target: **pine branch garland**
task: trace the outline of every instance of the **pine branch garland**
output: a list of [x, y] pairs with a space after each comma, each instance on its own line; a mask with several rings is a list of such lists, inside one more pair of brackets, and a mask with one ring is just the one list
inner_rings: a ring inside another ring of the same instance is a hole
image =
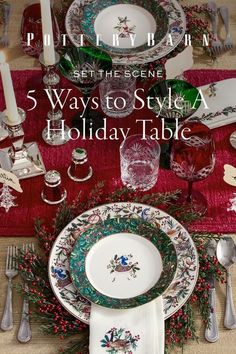
[[73, 342], [72, 342], [65, 348], [61, 348], [59, 351], [59, 353], [68, 354], [89, 354], [88, 344], [89, 338], [88, 336], [84, 336], [81, 340]]
[[33, 316], [40, 322], [44, 322], [44, 324], [40, 326], [42, 332], [49, 335], [53, 334], [58, 336], [61, 338], [74, 335], [87, 330], [87, 325], [76, 319], [72, 316], [60, 305], [51, 288], [48, 276], [47, 265], [47, 261], [32, 250], [25, 253], [26, 252], [21, 251], [18, 257], [19, 270], [23, 279], [27, 280], [28, 286], [28, 291], [20, 284], [19, 289], [26, 294], [29, 300], [34, 306]]

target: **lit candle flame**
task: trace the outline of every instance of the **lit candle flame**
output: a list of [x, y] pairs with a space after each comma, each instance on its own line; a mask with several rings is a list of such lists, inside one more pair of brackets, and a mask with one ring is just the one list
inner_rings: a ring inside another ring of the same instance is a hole
[[4, 64], [6, 62], [6, 58], [4, 52], [1, 51], [0, 54], [0, 64]]

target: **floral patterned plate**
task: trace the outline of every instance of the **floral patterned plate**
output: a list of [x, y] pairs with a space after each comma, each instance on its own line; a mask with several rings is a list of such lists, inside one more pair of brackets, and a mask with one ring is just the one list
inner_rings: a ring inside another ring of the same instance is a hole
[[99, 44], [103, 50], [108, 51], [111, 55], [116, 53], [123, 55], [143, 52], [151, 48], [150, 32], [152, 33], [154, 42], [158, 43], [165, 38], [168, 28], [168, 21], [167, 14], [161, 6], [157, 6], [156, 0], [132, 0], [128, 1], [124, 0], [106, 0], [101, 2], [93, 2], [83, 7], [83, 12], [81, 24], [81, 29], [92, 45], [96, 46], [99, 37]]
[[74, 316], [84, 322], [89, 324], [90, 312], [90, 303], [84, 298], [80, 294], [70, 279], [69, 266], [69, 257], [72, 251], [78, 236], [96, 224], [108, 219], [124, 217], [141, 219], [150, 223], [155, 227], [159, 228], [169, 236], [175, 247], [177, 255], [177, 270], [174, 278], [166, 293], [163, 295], [165, 318], [170, 317], [183, 306], [190, 296], [195, 286], [198, 276], [198, 271], [199, 265], [197, 251], [193, 242], [189, 234], [183, 226], [171, 216], [160, 210], [153, 207], [137, 203], [113, 203], [100, 206], [88, 211], [84, 212], [67, 225], [57, 238], [52, 248], [49, 260], [49, 277], [52, 288], [56, 296], [64, 308]]
[[[186, 20], [185, 15], [181, 6], [177, 0], [153, 0], [156, 4], [157, 7], [161, 7], [168, 18], [167, 31], [166, 35], [161, 39], [159, 38], [153, 46], [141, 52], [141, 53], [133, 51], [125, 55], [113, 52], [112, 57], [114, 65], [125, 65], [142, 64], [152, 62], [165, 56], [175, 49], [181, 41], [185, 33], [186, 27]], [[84, 7], [92, 3], [94, 0], [75, 0], [70, 7], [67, 13], [65, 23], [67, 33], [72, 43], [78, 47], [83, 45], [82, 40], [83, 31], [81, 25], [84, 14]], [[126, 1], [126, 5], [130, 3], [130, 1]], [[119, 22], [116, 26], [120, 27]]]
[[142, 305], [153, 300], [164, 293], [172, 281], [176, 271], [177, 259], [175, 248], [169, 237], [161, 230], [154, 227], [147, 222], [139, 219], [127, 218], [112, 218], [95, 225], [81, 234], [76, 243], [70, 257], [70, 275], [75, 285], [83, 296], [92, 302], [104, 307], [124, 309], [130, 308]]

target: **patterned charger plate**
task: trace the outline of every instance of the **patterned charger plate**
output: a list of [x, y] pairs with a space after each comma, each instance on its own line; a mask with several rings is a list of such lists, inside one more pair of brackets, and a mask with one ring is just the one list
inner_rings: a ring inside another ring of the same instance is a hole
[[[156, 8], [162, 8], [162, 10], [158, 10], [166, 14], [163, 18], [164, 20], [165, 16], [168, 20], [166, 34], [163, 39], [162, 33], [162, 29], [160, 33], [162, 38], [159, 38], [159, 33], [154, 47], [149, 47], [141, 53], [135, 49], [131, 52], [125, 55], [122, 55], [113, 51], [112, 57], [114, 65], [123, 65], [144, 64], [150, 62], [152, 62], [165, 56], [175, 49], [176, 47], [181, 41], [185, 33], [186, 27], [186, 20], [185, 15], [181, 6], [177, 0], [154, 0], [147, 3], [155, 3]], [[84, 8], [94, 2], [91, 0], [75, 0], [72, 4], [67, 13], [65, 23], [67, 33], [72, 43], [77, 47], [81, 46], [81, 35], [86, 29], [86, 36], [87, 32], [91, 42], [91, 31], [94, 31], [94, 25], [89, 28], [84, 28], [84, 22], [82, 26], [82, 22], [84, 15]], [[132, 4], [134, 1], [123, 1], [124, 4]], [[118, 22], [115, 27], [120, 27], [119, 22], [119, 18], [117, 17]], [[125, 18], [127, 14], [124, 14], [120, 21]], [[165, 32], [165, 23], [163, 20], [163, 28]], [[142, 41], [143, 36], [139, 36], [140, 40]], [[93, 21], [95, 19], [89, 19], [89, 21]], [[109, 44], [103, 43], [103, 46]], [[150, 14], [150, 10], [146, 12]], [[111, 47], [108, 51], [111, 52]], [[131, 23], [127, 21], [128, 25]], [[94, 43], [94, 36], [92, 42]], [[154, 31], [154, 37], [156, 32]], [[101, 16], [103, 12], [101, 11]], [[154, 18], [152, 14], [152, 18]]]
[[81, 234], [76, 243], [70, 257], [70, 274], [73, 281], [80, 294], [92, 302], [105, 307], [121, 309], [126, 309], [142, 305], [153, 300], [164, 293], [171, 283], [175, 274], [177, 265], [177, 258], [175, 248], [169, 237], [161, 230], [154, 227], [147, 222], [140, 219], [124, 218], [106, 220], [99, 224], [97, 224]]
[[171, 216], [160, 210], [153, 207], [137, 203], [113, 203], [111, 204], [103, 205], [83, 213], [66, 226], [64, 230], [58, 236], [52, 248], [49, 260], [49, 277], [52, 288], [56, 296], [64, 308], [74, 316], [84, 322], [89, 324], [90, 312], [90, 304], [79, 292], [71, 281], [69, 270], [69, 257], [72, 251], [76, 241], [81, 233], [86, 231], [96, 224], [111, 218], [137, 218], [148, 222], [166, 233], [170, 238], [175, 247], [177, 255], [177, 270], [174, 279], [166, 292], [163, 296], [165, 319], [171, 316], [183, 306], [190, 296], [195, 287], [198, 276], [198, 271], [199, 265], [197, 251], [193, 242], [189, 234], [183, 226]]
[[99, 46], [113, 56], [116, 53], [123, 55], [143, 52], [150, 49], [148, 41], [148, 34], [152, 33], [155, 43], [158, 43], [165, 38], [168, 28], [168, 21], [167, 14], [162, 6], [157, 6], [156, 0], [132, 0], [128, 1], [120, 0], [107, 0], [100, 2], [93, 2], [83, 7], [83, 11], [81, 25], [81, 29], [92, 45], [96, 46], [98, 36], [100, 40]]

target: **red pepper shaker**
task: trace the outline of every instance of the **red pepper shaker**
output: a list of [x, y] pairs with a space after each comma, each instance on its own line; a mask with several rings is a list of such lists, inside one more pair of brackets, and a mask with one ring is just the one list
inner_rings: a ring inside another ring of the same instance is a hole
[[45, 174], [44, 179], [45, 185], [41, 193], [41, 196], [44, 202], [48, 204], [53, 205], [58, 204], [64, 201], [67, 196], [67, 192], [63, 186], [62, 188], [61, 181], [61, 176], [59, 172], [55, 170], [50, 170]]

